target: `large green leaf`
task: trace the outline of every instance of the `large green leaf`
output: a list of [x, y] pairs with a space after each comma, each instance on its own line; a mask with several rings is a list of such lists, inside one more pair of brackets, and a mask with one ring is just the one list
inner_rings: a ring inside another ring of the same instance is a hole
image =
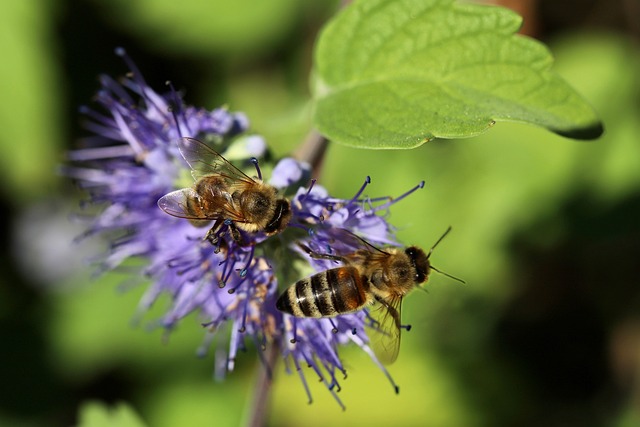
[[497, 121], [525, 122], [545, 127], [561, 135], [582, 139], [597, 138], [602, 132], [602, 126], [592, 107], [564, 81], [551, 70], [552, 58], [546, 47], [530, 38], [514, 34], [521, 25], [521, 18], [507, 9], [469, 4], [454, 4], [452, 0], [360, 0], [348, 7], [326, 26], [317, 44], [312, 84], [315, 100], [315, 122], [319, 130], [331, 139], [347, 145], [366, 148], [409, 148], [418, 146], [431, 139], [469, 137], [485, 131]]

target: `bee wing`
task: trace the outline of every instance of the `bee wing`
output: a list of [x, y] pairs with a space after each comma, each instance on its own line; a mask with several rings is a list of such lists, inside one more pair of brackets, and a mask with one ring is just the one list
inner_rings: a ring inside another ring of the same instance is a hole
[[213, 199], [209, 201], [208, 209], [197, 212], [188, 207], [189, 200], [196, 204], [200, 197], [194, 189], [190, 188], [179, 189], [163, 196], [157, 202], [158, 206], [166, 213], [176, 217], [194, 220], [207, 220], [229, 219], [235, 222], [245, 222], [247, 221], [243, 214], [233, 208], [231, 203], [226, 199], [230, 196], [226, 193], [215, 194]]
[[399, 353], [401, 334], [401, 316], [402, 296], [396, 296], [383, 300], [378, 299], [376, 302], [379, 306], [369, 311], [369, 316], [372, 323], [368, 329], [368, 333], [373, 351], [380, 362], [384, 364], [390, 364], [395, 361]]
[[193, 189], [189, 188], [179, 189], [163, 196], [157, 202], [158, 206], [165, 212], [170, 215], [181, 218], [200, 220], [209, 220], [214, 219], [204, 215], [199, 215], [189, 210], [187, 204], [189, 200], [198, 200], [199, 196]]
[[343, 228], [335, 228], [337, 229], [327, 230], [327, 233], [333, 241], [339, 241], [342, 245], [353, 248], [354, 252], [358, 250], [364, 250], [382, 258], [390, 255], [386, 252], [370, 243], [367, 240], [348, 230]]
[[232, 183], [236, 183], [239, 181], [248, 185], [252, 185], [256, 182], [230, 163], [222, 156], [203, 142], [193, 138], [183, 137], [178, 142], [178, 147], [181, 154], [192, 169], [192, 176], [196, 181], [205, 176], [216, 174], [228, 179]]

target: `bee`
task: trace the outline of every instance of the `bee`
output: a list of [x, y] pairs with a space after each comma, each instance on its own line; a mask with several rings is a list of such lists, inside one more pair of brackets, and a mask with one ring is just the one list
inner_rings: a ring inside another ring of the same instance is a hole
[[401, 308], [403, 298], [421, 284], [426, 282], [432, 269], [439, 271], [430, 264], [430, 256], [436, 246], [451, 231], [451, 226], [446, 231], [427, 253], [417, 246], [379, 249], [359, 237], [347, 232], [360, 242], [358, 249], [345, 255], [324, 254], [315, 252], [306, 245], [299, 243], [298, 246], [312, 258], [342, 262], [342, 266], [324, 271], [298, 281], [283, 292], [276, 302], [277, 309], [296, 317], [307, 317], [316, 318], [333, 317], [358, 311], [366, 308], [373, 304], [379, 306], [369, 311], [368, 315], [372, 323], [370, 337], [375, 354], [382, 363], [389, 364], [395, 361], [399, 351], [401, 331], [404, 327], [401, 323]]
[[281, 232], [287, 227], [292, 215], [289, 201], [285, 198], [279, 197], [276, 188], [262, 181], [260, 171], [256, 164], [259, 177], [255, 179], [250, 177], [231, 164], [221, 155], [199, 140], [185, 137], [179, 140], [178, 145], [179, 151], [190, 167], [195, 181], [193, 187], [177, 190], [165, 195], [158, 200], [158, 206], [165, 212], [176, 217], [189, 219], [195, 226], [205, 226], [213, 219], [214, 223], [204, 238], [216, 246], [219, 240], [219, 231], [223, 225], [228, 226], [233, 240], [242, 245], [241, 230], [252, 233], [261, 231], [270, 236]]

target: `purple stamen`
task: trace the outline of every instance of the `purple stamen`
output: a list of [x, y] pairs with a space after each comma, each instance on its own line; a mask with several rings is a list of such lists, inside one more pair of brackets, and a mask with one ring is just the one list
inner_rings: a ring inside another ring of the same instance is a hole
[[296, 318], [292, 317], [290, 317], [292, 325], [292, 333], [293, 337], [290, 341], [291, 344], [294, 344], [298, 342], [297, 337], [297, 322]]
[[302, 383], [308, 398], [308, 404], [311, 404], [313, 401], [312, 396], [305, 377], [303, 372], [296, 358], [292, 356], [293, 361]]
[[248, 312], [248, 306], [250, 298], [249, 292], [247, 292], [244, 302], [243, 309], [241, 326], [239, 330], [239, 332], [244, 333], [246, 330], [246, 324]]
[[358, 201], [359, 197], [360, 197], [367, 186], [367, 185], [371, 183], [371, 179], [370, 176], [367, 176], [363, 184], [359, 190], [355, 195], [349, 202], [348, 205], [349, 205]]
[[146, 102], [148, 107], [154, 107], [160, 115], [166, 117], [166, 111], [158, 105], [164, 103], [162, 99], [150, 90], [142, 74], [133, 60], [129, 57], [124, 48], [119, 47], [115, 49], [116, 55], [120, 56], [131, 71], [132, 76], [132, 80], [126, 79], [122, 82], [122, 86], [130, 88], [133, 91], [139, 94]]
[[335, 335], [336, 334], [338, 333], [338, 329], [336, 325], [333, 320], [334, 319], [329, 318], [329, 321], [332, 326], [332, 331]]
[[374, 211], [378, 211], [387, 208], [393, 204], [397, 203], [398, 202], [411, 194], [417, 190], [423, 188], [425, 184], [425, 181], [421, 181], [420, 183], [408, 191], [398, 197], [394, 199], [392, 198], [386, 203], [382, 205], [377, 207]]
[[397, 395], [399, 392], [399, 388], [385, 367], [380, 362], [375, 355], [371, 349], [360, 337], [356, 336], [352, 336], [351, 339], [360, 347], [364, 350], [383, 373], [387, 378], [391, 384], [394, 390]]
[[188, 126], [188, 122], [185, 115], [182, 107], [182, 103], [176, 92], [171, 80], [164, 83], [169, 86], [174, 106], [170, 110], [171, 113], [175, 122], [179, 138], [182, 138], [184, 135], [181, 128], [180, 117], [185, 127], [187, 127], [188, 134], [192, 134]]
[[115, 47], [115, 54], [123, 59], [128, 68], [135, 74], [138, 75], [141, 82], [146, 84], [142, 76], [142, 74], [133, 61], [128, 55], [123, 47]]
[[122, 157], [132, 157], [134, 153], [130, 145], [115, 145], [113, 146], [94, 148], [89, 148], [76, 150], [67, 154], [67, 159], [71, 161], [86, 161], [106, 159]]
[[[211, 333], [207, 333], [204, 337], [202, 342], [196, 351], [196, 356], [199, 358], [203, 358], [207, 356], [212, 343], [214, 340], [215, 334]], [[203, 326], [207, 327], [204, 323]]]
[[224, 342], [221, 338], [217, 342], [217, 347], [215, 355], [215, 359], [214, 376], [217, 381], [223, 380], [226, 374], [229, 360], [228, 356], [228, 352], [224, 346]]
[[237, 350], [240, 343], [241, 336], [239, 330], [236, 328], [232, 328], [231, 333], [229, 351], [227, 365], [227, 371], [233, 371], [235, 363], [235, 359], [237, 354]]
[[347, 410], [345, 406], [337, 395], [335, 391], [315, 362], [309, 359], [305, 353], [303, 356], [307, 362], [310, 367], [314, 370], [319, 377], [319, 381], [325, 385], [336, 401], [343, 410]]
[[93, 110], [86, 106], [81, 106], [79, 109], [80, 114], [88, 117], [105, 126], [112, 127], [114, 123], [112, 118], [105, 115], [99, 113]]
[[315, 178], [311, 180], [311, 183], [305, 195], [303, 195], [300, 199], [300, 201], [304, 201], [310, 195], [311, 191], [314, 186], [316, 182], [316, 180]]

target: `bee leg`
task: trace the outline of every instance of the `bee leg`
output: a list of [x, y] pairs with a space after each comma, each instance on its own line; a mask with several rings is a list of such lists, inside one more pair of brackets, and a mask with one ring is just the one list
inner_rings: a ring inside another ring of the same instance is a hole
[[228, 226], [232, 237], [235, 242], [239, 245], [241, 246], [245, 246], [242, 236], [236, 225], [232, 222], [229, 222]]
[[344, 263], [347, 263], [347, 261], [344, 257], [336, 255], [326, 254], [319, 253], [314, 251], [311, 248], [299, 242], [296, 244], [306, 253], [313, 259], [324, 259], [331, 260]]
[[215, 233], [213, 229], [210, 229], [205, 236], [204, 240], [205, 240], [209, 241], [214, 247], [218, 242], [219, 238], [218, 237]]
[[214, 253], [218, 254], [218, 253], [222, 252], [223, 254], [227, 253], [228, 249], [228, 244], [226, 240], [222, 238], [219, 238], [217, 243], [214, 248]]
[[223, 223], [223, 221], [219, 219], [217, 220], [216, 220], [214, 224], [209, 230], [205, 236], [204, 240], [205, 240], [209, 241], [212, 245], [216, 246], [219, 240], [218, 232]]

